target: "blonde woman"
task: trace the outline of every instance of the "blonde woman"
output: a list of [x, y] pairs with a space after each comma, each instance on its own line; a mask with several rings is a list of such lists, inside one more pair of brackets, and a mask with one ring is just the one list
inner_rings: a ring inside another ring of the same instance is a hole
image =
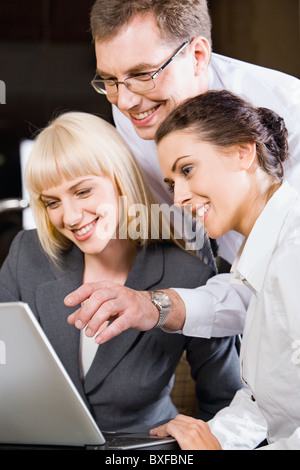
[[66, 113], [53, 121], [38, 135], [26, 169], [26, 181], [38, 230], [21, 232], [14, 241], [9, 254], [0, 272], [0, 302], [20, 300], [28, 303], [36, 316], [80, 393], [91, 409], [96, 421], [103, 430], [145, 430], [160, 422], [174, 417], [178, 412], [170, 398], [174, 372], [182, 354], [186, 350], [196, 384], [200, 416], [206, 420], [229, 402], [240, 385], [238, 374], [238, 360], [233, 338], [207, 340], [168, 334], [157, 327], [145, 332], [130, 329], [108, 343], [98, 345], [88, 329], [79, 331], [66, 321], [72, 311], [63, 304], [65, 296], [83, 284], [88, 286], [100, 281], [118, 286], [127, 286], [134, 295], [142, 295], [135, 290], [154, 291], [171, 286], [195, 287], [205, 283], [213, 273], [209, 267], [174, 243], [172, 234], [165, 241], [162, 236], [163, 227], [153, 215], [154, 201], [140, 174], [128, 149], [114, 127], [98, 117], [82, 113]]

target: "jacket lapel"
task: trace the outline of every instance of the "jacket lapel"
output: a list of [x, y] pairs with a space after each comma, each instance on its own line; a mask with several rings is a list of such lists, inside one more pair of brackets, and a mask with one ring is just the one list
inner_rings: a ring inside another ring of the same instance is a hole
[[67, 318], [76, 308], [70, 309], [64, 305], [64, 297], [82, 284], [83, 270], [83, 255], [75, 246], [66, 257], [66, 261], [63, 268], [56, 267], [51, 264], [50, 269], [52, 273], [52, 279], [45, 283], [39, 285], [36, 291], [36, 304], [41, 324], [46, 334], [77, 388], [82, 388], [80, 377], [78, 358], [79, 354], [79, 341], [80, 335], [79, 330], [68, 324]]
[[[99, 345], [95, 358], [85, 378], [85, 392], [89, 393], [103, 381], [107, 375], [111, 372], [134, 345], [142, 337], [144, 333], [134, 329], [129, 329], [106, 343]], [[137, 290], [149, 290], [157, 284], [162, 279], [164, 270], [164, 256], [162, 246], [154, 244], [146, 249], [140, 248], [137, 253], [135, 261], [128, 276], [125, 286]]]
[[164, 271], [164, 253], [161, 245], [153, 244], [146, 248], [140, 248], [137, 253], [135, 261], [128, 276], [125, 286], [135, 290], [150, 290], [154, 286], [162, 279]]

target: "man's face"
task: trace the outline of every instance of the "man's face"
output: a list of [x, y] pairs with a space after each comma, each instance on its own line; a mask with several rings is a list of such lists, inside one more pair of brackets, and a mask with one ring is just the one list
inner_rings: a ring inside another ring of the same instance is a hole
[[[201, 65], [203, 72], [199, 72], [198, 60], [203, 59], [200, 54], [195, 54], [193, 41], [155, 78], [155, 88], [142, 94], [132, 93], [124, 84], [120, 84], [118, 94], [107, 96], [108, 100], [119, 108], [122, 113], [130, 119], [138, 135], [144, 139], [153, 139], [157, 129], [170, 112], [177, 107], [179, 103], [188, 98], [196, 95], [208, 89], [207, 68], [207, 58], [205, 65]], [[181, 44], [167, 45], [163, 39], [154, 17], [150, 16], [135, 16], [128, 25], [111, 40], [96, 42], [97, 72], [103, 79], [114, 79], [119, 81], [145, 73], [153, 74], [171, 57]]]

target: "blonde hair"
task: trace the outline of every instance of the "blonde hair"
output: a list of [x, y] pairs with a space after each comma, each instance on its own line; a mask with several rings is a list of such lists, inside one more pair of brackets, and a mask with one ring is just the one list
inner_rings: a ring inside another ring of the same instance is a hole
[[[40, 196], [43, 190], [61, 184], [63, 179], [70, 180], [86, 175], [94, 175], [107, 177], [116, 184], [120, 196], [125, 196], [127, 204], [126, 213], [127, 218], [126, 222], [128, 227], [131, 220], [128, 210], [133, 204], [143, 204], [147, 210], [140, 212], [139, 221], [141, 226], [147, 227], [147, 237], [133, 240], [140, 245], [146, 245], [152, 242], [151, 233], [151, 224], [157, 223], [157, 217], [151, 221], [151, 206], [158, 207], [150, 190], [144, 180], [127, 145], [114, 127], [103, 119], [90, 114], [79, 112], [70, 112], [62, 115], [51, 122], [37, 137], [27, 163], [25, 173], [25, 181], [30, 197], [30, 202], [36, 222], [38, 235], [43, 248], [54, 262], [58, 257], [59, 253], [70, 248], [73, 244], [57, 230], [50, 221], [45, 205]], [[156, 227], [154, 233], [158, 233], [161, 240], [162, 227]], [[167, 223], [163, 218], [163, 225]], [[127, 237], [131, 237], [127, 230]]]

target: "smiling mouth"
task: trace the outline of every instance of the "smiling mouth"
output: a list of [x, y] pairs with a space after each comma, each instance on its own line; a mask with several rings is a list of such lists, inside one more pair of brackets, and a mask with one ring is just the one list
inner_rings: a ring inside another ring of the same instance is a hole
[[131, 116], [136, 120], [140, 120], [140, 121], [148, 117], [154, 113], [158, 108], [160, 105], [157, 106], [147, 111], [140, 113], [131, 113]]
[[78, 236], [82, 236], [87, 234], [96, 224], [97, 223], [99, 218], [96, 218], [94, 221], [86, 225], [78, 230], [73, 230], [74, 234]]
[[211, 205], [211, 203], [207, 203], [203, 205], [197, 209], [197, 207], [193, 213], [194, 213], [196, 217], [201, 218], [205, 215], [206, 212], [210, 209]]

